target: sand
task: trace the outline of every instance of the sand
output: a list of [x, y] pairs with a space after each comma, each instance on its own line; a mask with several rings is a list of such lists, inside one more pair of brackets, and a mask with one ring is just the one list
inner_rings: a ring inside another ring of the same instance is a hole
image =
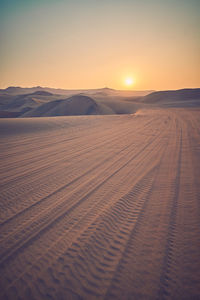
[[0, 213], [0, 299], [154, 299], [199, 299], [200, 291], [200, 153], [200, 109], [156, 109], [139, 111], [134, 115], [92, 116], [10, 119], [0, 119], [1, 132], [0, 173], [1, 190]]
[[[11, 87], [0, 91], [0, 118], [17, 118], [38, 117], [88, 115], [102, 115], [125, 114], [132, 114], [142, 109], [169, 108], [178, 108], [182, 107], [195, 108], [200, 108], [200, 88], [192, 89], [185, 89], [153, 92], [149, 91], [125, 91], [115, 90], [107, 88], [91, 90], [67, 90], [57, 90], [38, 87], [25, 89], [18, 87]], [[54, 92], [59, 92], [62, 94], [55, 94], [49, 93], [49, 90]], [[68, 94], [63, 95], [63, 91]]]

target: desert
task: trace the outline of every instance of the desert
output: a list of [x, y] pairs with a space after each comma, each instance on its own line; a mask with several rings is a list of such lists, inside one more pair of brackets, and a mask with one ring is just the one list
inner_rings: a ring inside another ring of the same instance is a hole
[[[1, 169], [0, 236], [1, 246], [0, 253], [1, 299], [198, 299], [200, 292], [200, 229], [199, 225], [200, 165], [200, 152], [199, 141], [200, 115], [199, 100], [197, 95], [192, 106], [184, 107], [185, 101], [176, 100], [176, 105], [170, 106], [170, 100], [152, 100], [153, 96], [147, 95], [153, 103], [143, 106], [145, 102], [143, 96], [137, 112], [127, 114], [8, 118], [0, 118], [1, 138]], [[195, 96], [200, 91], [196, 89]]]
[[0, 0], [0, 300], [200, 300], [200, 55], [200, 1], [194, 0], [33, 0]]

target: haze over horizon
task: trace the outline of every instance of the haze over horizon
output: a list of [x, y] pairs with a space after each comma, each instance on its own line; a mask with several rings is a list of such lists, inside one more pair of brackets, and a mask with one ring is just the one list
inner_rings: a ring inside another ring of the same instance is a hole
[[[171, 0], [167, 1], [149, 0], [138, 1], [134, 0], [107, 0], [97, 1], [87, 0], [83, 1], [61, 0], [37, 0], [33, 1], [17, 0], [10, 1], [0, 0], [0, 41], [1, 45], [0, 62], [1, 73], [0, 78], [0, 88], [5, 88], [9, 86], [20, 86], [24, 87], [39, 86], [68, 89], [90, 89], [105, 87], [122, 90], [128, 89], [135, 90], [159, 90], [189, 88], [195, 88], [200, 86], [200, 61], [199, 57], [200, 41], [200, 27], [199, 16], [200, 2], [195, 0]], [[124, 83], [130, 81], [130, 86]]]

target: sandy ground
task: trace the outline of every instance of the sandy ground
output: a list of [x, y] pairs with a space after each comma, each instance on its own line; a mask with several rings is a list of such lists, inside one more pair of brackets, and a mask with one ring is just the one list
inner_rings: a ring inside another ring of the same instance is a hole
[[0, 219], [0, 299], [121, 299], [199, 299], [200, 289], [200, 110], [184, 109], [138, 111], [135, 115], [93, 116], [22, 119], [0, 119], [1, 137], [1, 147], [0, 180], [1, 184]]

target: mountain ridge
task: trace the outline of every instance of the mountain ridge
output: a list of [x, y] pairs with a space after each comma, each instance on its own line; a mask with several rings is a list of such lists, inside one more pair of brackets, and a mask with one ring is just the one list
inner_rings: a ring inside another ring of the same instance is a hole
[[94, 89], [66, 89], [54, 88], [37, 86], [35, 87], [28, 87], [10, 86], [4, 89], [0, 89], [0, 93], [15, 94], [15, 95], [20, 94], [28, 94], [36, 92], [43, 91], [49, 92], [55, 94], [66, 95], [71, 93], [73, 94], [82, 93], [86, 93], [93, 94], [101, 92], [114, 93], [121, 93], [119, 92], [130, 94], [141, 95], [145, 95], [150, 93], [154, 91], [152, 90], [118, 90], [107, 87]]

